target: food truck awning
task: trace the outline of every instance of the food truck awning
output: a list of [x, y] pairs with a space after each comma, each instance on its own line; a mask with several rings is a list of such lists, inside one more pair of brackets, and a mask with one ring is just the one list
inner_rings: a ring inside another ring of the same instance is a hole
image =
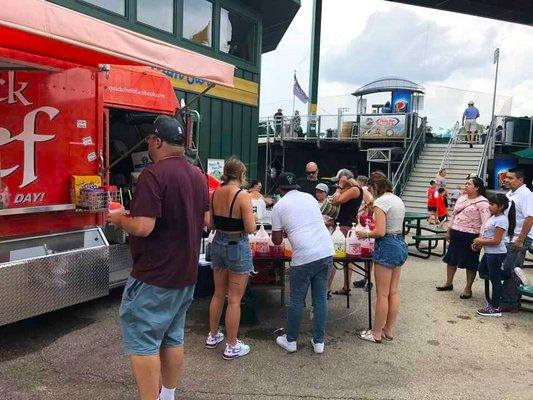
[[[139, 65], [155, 67], [180, 73], [224, 86], [233, 86], [234, 66], [208, 57], [125, 29], [41, 0], [19, 0], [15, 1], [0, 1], [0, 46], [5, 51], [0, 51], [0, 67], [16, 67], [8, 55], [17, 54], [30, 54], [39, 57], [51, 58], [64, 62], [96, 67], [100, 64]], [[30, 67], [39, 63], [27, 59], [18, 65]]]

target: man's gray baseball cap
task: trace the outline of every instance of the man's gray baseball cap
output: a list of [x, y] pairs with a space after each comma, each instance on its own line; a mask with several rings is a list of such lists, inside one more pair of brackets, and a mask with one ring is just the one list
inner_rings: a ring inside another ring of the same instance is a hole
[[348, 169], [340, 169], [337, 173], [335, 177], [331, 178], [331, 181], [333, 182], [337, 182], [341, 179], [339, 178], [343, 177], [343, 176], [349, 179], [354, 178], [354, 174]]

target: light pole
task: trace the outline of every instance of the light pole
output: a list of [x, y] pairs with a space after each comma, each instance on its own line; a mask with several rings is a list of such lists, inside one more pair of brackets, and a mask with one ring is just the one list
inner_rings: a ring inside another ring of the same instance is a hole
[[497, 86], [499, 67], [499, 63], [500, 49], [496, 48], [494, 52], [494, 59], [493, 64], [496, 64], [495, 80], [494, 85], [493, 99], [491, 116], [491, 120], [492, 132], [494, 129], [493, 125], [495, 114], [495, 106], [496, 98]]

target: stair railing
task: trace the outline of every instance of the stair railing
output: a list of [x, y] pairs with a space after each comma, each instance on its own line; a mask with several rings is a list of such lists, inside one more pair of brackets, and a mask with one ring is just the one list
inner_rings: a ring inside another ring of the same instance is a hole
[[459, 132], [460, 128], [459, 123], [457, 120], [452, 131], [449, 142], [442, 159], [439, 169], [439, 171], [441, 170], [449, 167], [450, 159], [451, 155], [451, 151], [457, 142], [459, 137]]
[[393, 193], [400, 197], [406, 185], [410, 175], [425, 145], [427, 118], [416, 117], [421, 119], [421, 123], [418, 129], [415, 131], [414, 136], [407, 149], [402, 161], [392, 178], [393, 188]]
[[493, 152], [495, 140], [495, 121], [493, 120], [490, 125], [486, 137], [483, 149], [482, 156], [478, 165], [477, 176], [482, 179], [485, 184], [486, 184], [488, 161], [493, 156]]

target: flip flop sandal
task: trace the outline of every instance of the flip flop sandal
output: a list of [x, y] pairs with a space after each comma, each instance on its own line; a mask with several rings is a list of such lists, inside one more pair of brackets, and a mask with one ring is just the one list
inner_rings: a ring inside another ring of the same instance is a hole
[[470, 294], [464, 294], [464, 293], [460, 295], [460, 298], [463, 299], [470, 299], [472, 296], [471, 292]]
[[327, 293], [327, 298], [328, 300], [332, 298], [333, 296], [332, 297], [332, 293], [333, 292], [329, 291]]
[[442, 286], [437, 286], [436, 289], [438, 291], [452, 291], [453, 289], [453, 283], [452, 285]]
[[382, 341], [381, 340], [377, 340], [374, 338], [371, 330], [365, 330], [367, 331], [362, 331], [359, 336], [360, 339], [368, 341], [375, 343], [382, 343]]
[[351, 288], [347, 290], [343, 288], [342, 289], [336, 290], [332, 292], [332, 294], [337, 295], [350, 295]]
[[381, 336], [383, 340], [389, 341], [393, 341], [393, 337], [391, 336], [389, 336], [382, 332], [382, 335]]

